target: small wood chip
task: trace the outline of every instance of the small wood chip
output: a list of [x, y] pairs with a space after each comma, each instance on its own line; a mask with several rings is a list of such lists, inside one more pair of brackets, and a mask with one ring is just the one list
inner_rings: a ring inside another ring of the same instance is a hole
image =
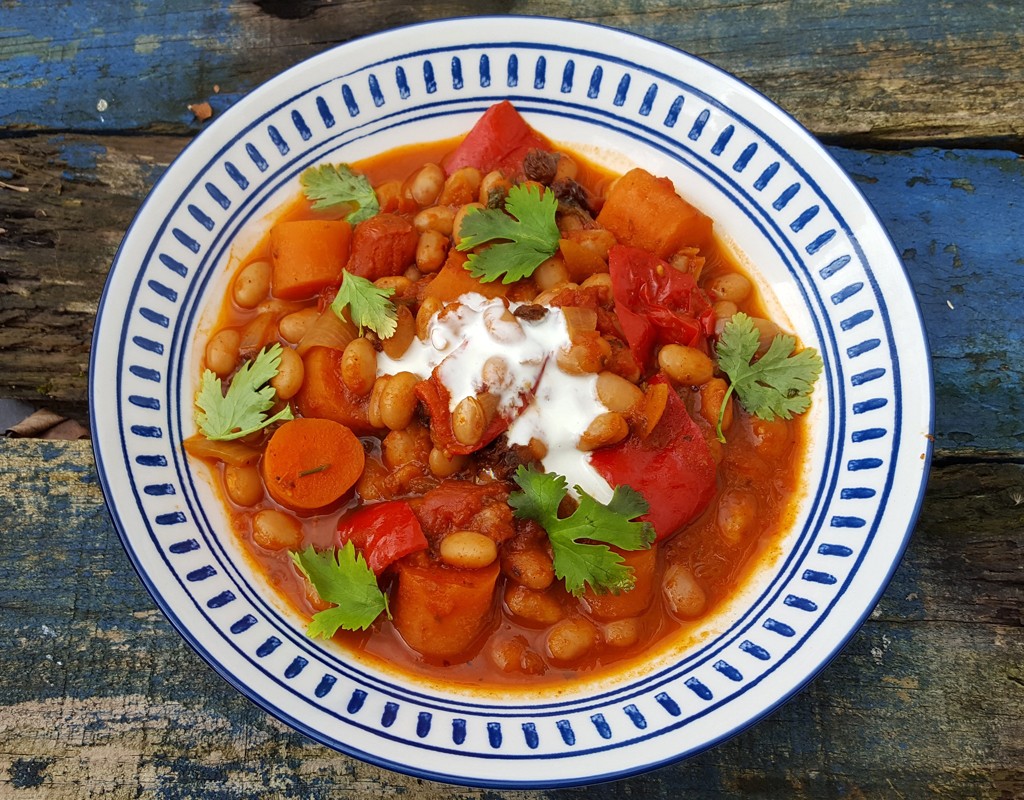
[[191, 104], [188, 107], [195, 117], [197, 121], [204, 122], [213, 116], [213, 110], [210, 104], [204, 101], [199, 103]]

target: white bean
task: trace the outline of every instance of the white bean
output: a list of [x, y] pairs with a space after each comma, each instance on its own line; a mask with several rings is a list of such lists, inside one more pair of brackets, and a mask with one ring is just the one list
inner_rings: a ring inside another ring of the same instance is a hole
[[554, 661], [563, 662], [575, 661], [587, 655], [593, 648], [597, 642], [598, 634], [596, 627], [586, 619], [580, 618], [567, 618], [556, 623], [549, 631], [546, 642], [549, 655]]
[[663, 591], [671, 611], [678, 617], [690, 619], [700, 616], [704, 611], [707, 601], [706, 593], [697, 581], [690, 569], [682, 565], [673, 563], [669, 565], [664, 574], [663, 581]]
[[237, 330], [227, 328], [219, 331], [208, 341], [205, 354], [207, 367], [220, 377], [224, 378], [232, 372], [237, 363], [239, 357], [241, 337]]
[[467, 396], [459, 402], [452, 413], [452, 431], [457, 441], [461, 444], [469, 446], [474, 445], [480, 440], [486, 427], [486, 421], [484, 409], [476, 397]]
[[275, 509], [263, 509], [255, 514], [252, 521], [252, 533], [254, 542], [261, 547], [272, 550], [295, 549], [301, 544], [302, 532], [301, 524], [298, 519]]
[[315, 307], [309, 307], [286, 315], [279, 320], [278, 327], [281, 337], [291, 344], [297, 344], [320, 315], [319, 310]]
[[264, 497], [263, 481], [257, 466], [233, 466], [226, 463], [223, 476], [226, 492], [231, 500], [238, 505], [248, 507], [255, 505]]
[[444, 186], [445, 180], [444, 172], [440, 166], [433, 163], [424, 164], [406, 183], [406, 194], [420, 206], [428, 206], [436, 201]]
[[415, 374], [408, 372], [400, 372], [389, 379], [383, 389], [379, 399], [379, 409], [380, 418], [384, 425], [393, 431], [405, 429], [411, 422], [416, 410], [417, 400], [414, 389], [420, 380]]
[[624, 439], [629, 433], [629, 426], [622, 414], [610, 411], [596, 416], [581, 436], [577, 444], [577, 449], [586, 452], [616, 443]]
[[357, 337], [348, 344], [343, 353], [341, 365], [341, 377], [346, 387], [358, 396], [364, 396], [373, 388], [376, 377], [377, 365], [377, 354], [372, 344], [364, 337]]
[[714, 363], [706, 354], [695, 348], [677, 344], [666, 344], [658, 353], [658, 364], [671, 380], [677, 384], [694, 386], [701, 385], [710, 380], [714, 373]]
[[521, 585], [510, 583], [506, 587], [504, 598], [505, 605], [510, 613], [517, 617], [533, 623], [545, 625], [552, 625], [564, 617], [564, 612], [561, 606], [553, 596], [543, 591], [535, 591]]
[[269, 294], [272, 268], [269, 262], [262, 260], [252, 262], [241, 269], [235, 278], [233, 286], [233, 298], [236, 304], [245, 309], [255, 308]]
[[422, 232], [418, 240], [416, 254], [416, 266], [422, 273], [430, 273], [438, 271], [443, 265], [446, 259], [450, 242], [447, 236], [437, 231], [428, 229]]
[[291, 348], [282, 348], [277, 374], [269, 382], [276, 392], [278, 399], [283, 400], [288, 400], [295, 396], [301, 388], [304, 380], [304, 363], [301, 357]]
[[451, 566], [462, 569], [480, 569], [493, 563], [497, 557], [497, 547], [494, 540], [476, 531], [468, 530], [459, 530], [446, 535], [440, 542], [439, 551], [442, 561]]

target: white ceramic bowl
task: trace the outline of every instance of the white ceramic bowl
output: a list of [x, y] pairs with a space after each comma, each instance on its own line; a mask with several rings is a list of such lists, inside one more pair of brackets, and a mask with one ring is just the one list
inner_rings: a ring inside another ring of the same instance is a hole
[[[927, 473], [932, 408], [928, 350], [916, 304], [898, 256], [865, 199], [813, 137], [763, 96], [709, 64], [661, 44], [602, 27], [539, 18], [492, 17], [428, 23], [375, 35], [340, 46], [284, 72], [219, 117], [177, 159], [146, 200], [117, 254], [99, 309], [90, 370], [95, 454], [112, 517], [142, 581], [182, 635], [219, 673], [268, 712], [326, 745], [382, 766], [421, 777], [479, 786], [532, 787], [581, 784], [629, 775], [701, 751], [756, 721], [800, 689], [841, 648], [874, 606], [898, 562], [912, 529]], [[805, 493], [793, 528], [745, 591], [686, 643], [632, 674], [528, 695], [483, 694], [394, 676], [303, 635], [304, 626], [252, 574], [201, 471], [183, 457], [180, 441], [194, 430], [192, 403], [199, 373], [196, 340], [226, 288], [228, 274], [277, 204], [295, 194], [299, 172], [318, 161], [353, 161], [404, 144], [463, 134], [487, 106], [508, 97], [536, 129], [618, 168], [638, 164], [673, 179], [681, 193], [705, 210], [776, 297], [777, 309], [806, 344], [820, 349], [826, 368], [815, 395]]]

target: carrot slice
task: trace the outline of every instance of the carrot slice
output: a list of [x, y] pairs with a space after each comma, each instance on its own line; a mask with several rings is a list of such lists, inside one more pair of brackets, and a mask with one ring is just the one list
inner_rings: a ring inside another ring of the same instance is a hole
[[360, 440], [344, 425], [327, 419], [299, 418], [284, 423], [276, 430], [265, 449], [262, 465], [264, 481], [272, 499], [293, 510], [308, 511], [322, 508], [335, 502], [351, 489], [363, 471], [365, 456]]
[[684, 247], [704, 245], [710, 241], [712, 232], [712, 220], [679, 196], [668, 178], [658, 178], [643, 169], [636, 168], [626, 173], [614, 184], [597, 219], [598, 224], [610, 230], [620, 243], [652, 252], [662, 259], [667, 259]]
[[272, 274], [272, 290], [275, 297], [288, 300], [310, 299], [325, 287], [340, 283], [342, 270], [348, 261], [352, 227], [346, 220], [291, 220], [277, 223], [271, 230], [270, 239]]

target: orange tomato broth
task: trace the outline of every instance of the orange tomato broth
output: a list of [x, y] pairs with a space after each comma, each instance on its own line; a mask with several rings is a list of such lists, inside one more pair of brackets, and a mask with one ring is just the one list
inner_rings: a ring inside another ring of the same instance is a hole
[[[525, 652], [543, 653], [546, 628], [513, 618], [503, 610], [503, 577], [499, 577], [492, 608], [493, 620], [486, 634], [478, 639], [470, 658], [449, 660], [424, 657], [409, 647], [383, 614], [368, 632], [339, 631], [333, 640], [342, 648], [382, 670], [447, 684], [526, 691], [570, 681], [610, 678], [636, 669], [651, 657], [691, 644], [694, 634], [714, 618], [717, 610], [751, 581], [757, 570], [777, 558], [780, 535], [790, 527], [800, 483], [807, 428], [802, 420], [765, 422], [749, 415], [735, 402], [726, 445], [720, 445], [700, 413], [700, 393], [689, 388], [678, 389], [692, 417], [700, 423], [717, 462], [718, 493], [705, 511], [682, 531], [658, 545], [658, 580], [669, 562], [688, 566], [706, 593], [707, 603], [701, 616], [687, 620], [672, 615], [656, 585], [652, 605], [639, 616], [639, 639], [633, 646], [601, 646], [574, 663], [545, 663], [542, 675], [500, 668], [490, 654], [498, 644], [513, 641]], [[212, 462], [215, 490], [220, 494], [233, 531], [268, 589], [305, 619], [324, 607], [294, 566], [287, 550], [267, 550], [253, 542], [252, 515], [257, 508], [282, 509], [267, 495], [252, 509], [233, 504], [224, 488], [224, 464]], [[387, 181], [403, 181], [425, 162], [437, 163], [460, 142], [460, 138], [402, 147], [351, 165], [355, 172], [365, 174], [376, 188]], [[333, 507], [302, 517], [302, 549], [311, 545], [319, 550], [335, 546], [338, 519], [359, 502], [350, 493]], [[248, 311], [233, 304], [229, 290], [212, 331], [228, 327], [242, 329], [267, 313], [268, 304], [277, 317], [319, 301], [270, 301]], [[699, 283], [728, 272], [746, 273], [718, 237], [700, 253], [707, 259]], [[576, 180], [599, 197], [616, 177], [577, 153], [559, 147], [580, 165]], [[738, 497], [754, 501], [756, 521], [753, 530], [737, 531], [730, 527], [729, 505]], [[280, 210], [277, 220], [338, 218], [338, 213], [311, 211], [310, 203], [300, 195]], [[753, 291], [738, 307], [753, 317], [766, 317], [766, 309], [753, 279]], [[252, 251], [239, 261], [239, 268], [269, 256], [269, 229]], [[368, 455], [380, 454], [380, 440], [363, 439]], [[284, 341], [269, 328], [268, 341]]]

